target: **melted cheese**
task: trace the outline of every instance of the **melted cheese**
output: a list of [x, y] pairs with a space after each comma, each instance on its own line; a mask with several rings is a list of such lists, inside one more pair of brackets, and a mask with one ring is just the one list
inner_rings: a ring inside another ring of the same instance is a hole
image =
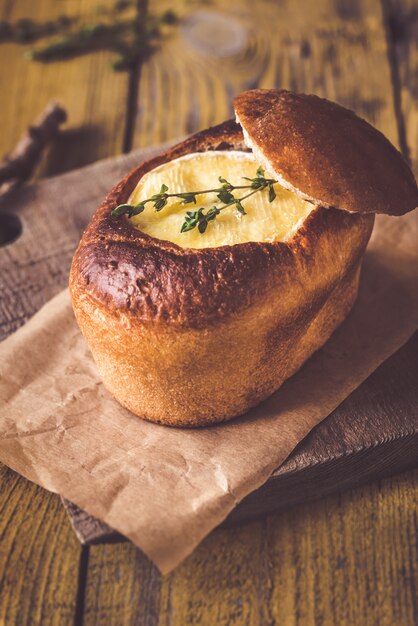
[[[310, 212], [314, 206], [275, 183], [276, 199], [270, 203], [267, 190], [257, 193], [243, 202], [247, 215], [242, 215], [232, 206], [222, 211], [214, 221], [209, 222], [206, 232], [202, 236], [197, 228], [184, 233], [180, 232], [186, 211], [204, 207], [205, 211], [215, 204], [221, 205], [215, 194], [198, 195], [196, 204], [183, 205], [180, 200], [170, 198], [166, 207], [157, 213], [150, 202], [142, 213], [132, 218], [133, 225], [140, 230], [156, 238], [171, 241], [182, 247], [193, 248], [216, 247], [254, 241], [262, 242], [283, 241], [290, 238]], [[140, 181], [129, 199], [129, 204], [135, 204], [158, 193], [163, 183], [169, 187], [168, 193], [209, 189], [221, 187], [218, 179], [220, 175], [235, 185], [247, 184], [243, 177], [255, 178], [258, 165], [251, 153], [215, 151], [190, 154], [162, 165], [147, 173]], [[234, 195], [239, 198], [250, 190], [236, 190]]]

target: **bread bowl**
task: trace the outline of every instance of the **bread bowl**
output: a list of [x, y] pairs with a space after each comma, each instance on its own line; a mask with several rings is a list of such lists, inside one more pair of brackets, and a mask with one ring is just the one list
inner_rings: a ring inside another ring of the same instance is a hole
[[[417, 182], [400, 154], [381, 133], [346, 109], [319, 97], [280, 90], [252, 90], [239, 95], [234, 101], [237, 121], [230, 120], [191, 137], [133, 170], [111, 191], [88, 225], [73, 259], [70, 276], [70, 289], [75, 316], [93, 355], [106, 388], [124, 406], [137, 416], [159, 423], [178, 426], [199, 426], [221, 422], [242, 414], [277, 390], [328, 338], [349, 313], [357, 294], [362, 260], [377, 212], [399, 215], [418, 206]], [[134, 218], [112, 216], [111, 210], [157, 187], [164, 178], [182, 183], [192, 175], [195, 184], [213, 174], [214, 184], [226, 169], [234, 174], [261, 165], [277, 182], [277, 195], [268, 210], [260, 199], [257, 213], [249, 200], [244, 217], [233, 208], [206, 226], [208, 230], [180, 233], [177, 224], [185, 208], [174, 202], [155, 214], [150, 207]], [[288, 223], [276, 217], [288, 202]], [[261, 213], [270, 227], [260, 226]]]

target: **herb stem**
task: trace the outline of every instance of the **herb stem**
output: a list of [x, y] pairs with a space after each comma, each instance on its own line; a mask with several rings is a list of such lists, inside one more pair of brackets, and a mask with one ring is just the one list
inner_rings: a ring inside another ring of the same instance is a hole
[[[194, 196], [202, 195], [210, 193], [217, 193], [221, 192], [225, 190], [225, 188], [212, 188], [214, 189], [201, 190], [195, 191], [190, 193]], [[264, 189], [269, 184], [273, 184], [278, 181], [271, 179], [266, 179], [266, 184], [259, 188], [255, 189], [250, 193], [241, 197], [240, 200], [243, 200], [251, 196], [255, 193]], [[162, 193], [166, 199], [175, 197], [177, 198], [184, 199], [184, 193], [179, 192], [177, 193]], [[231, 186], [231, 189], [235, 190], [244, 189], [249, 189], [253, 187], [250, 185], [243, 185], [239, 186]], [[155, 198], [149, 198], [141, 202], [144, 206], [148, 203], [155, 202]], [[230, 202], [224, 206], [219, 210], [221, 210], [235, 204], [235, 200]]]
[[[181, 229], [181, 233], [197, 228], [201, 234], [205, 232], [209, 222], [216, 219], [222, 210], [234, 205], [239, 213], [246, 215], [242, 202], [256, 193], [268, 189], [269, 202], [272, 202], [276, 196], [273, 186], [278, 182], [270, 178], [265, 178], [263, 169], [259, 167], [254, 178], [243, 177], [250, 182], [244, 185], [234, 185], [220, 175], [219, 180], [223, 185], [218, 188], [184, 192], [168, 193], [168, 185], [162, 184], [160, 191], [152, 196], [134, 205], [130, 204], [120, 204], [112, 210], [112, 217], [119, 217], [125, 214], [130, 218], [143, 212], [148, 203], [153, 203], [155, 211], [160, 211], [166, 206], [169, 198], [180, 198], [183, 204], [196, 204], [197, 196], [216, 192], [218, 200], [223, 204], [219, 206], [215, 205], [205, 211], [203, 207], [193, 211], [187, 211]], [[249, 193], [238, 198], [233, 195], [234, 190], [250, 189]]]
[[[194, 196], [201, 195], [209, 193], [218, 193], [226, 189], [222, 187], [221, 188], [217, 188], [205, 190], [200, 190], [192, 192]], [[235, 190], [240, 189], [248, 189], [253, 187], [250, 185], [232, 186], [231, 184], [231, 189]], [[178, 197], [182, 198], [184, 194], [180, 193], [170, 193], [172, 194], [167, 193], [166, 196], [169, 197]], [[266, 184], [273, 184], [278, 181], [271, 179], [266, 179]], [[257, 189], [254, 191], [258, 191], [262, 189]]]
[[[253, 189], [252, 191], [245, 195], [238, 199], [241, 202], [246, 199], [258, 192], [263, 190], [265, 188], [264, 186], [257, 189]], [[219, 211], [221, 211], [235, 204], [236, 204], [236, 198], [223, 206], [219, 208]], [[235, 189], [249, 188], [251, 186], [242, 186], [240, 187], [235, 187]]]

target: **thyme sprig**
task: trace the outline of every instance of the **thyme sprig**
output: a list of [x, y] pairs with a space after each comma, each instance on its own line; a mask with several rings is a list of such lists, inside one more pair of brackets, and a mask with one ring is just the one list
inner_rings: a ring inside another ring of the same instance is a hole
[[[202, 234], [206, 231], [209, 222], [215, 220], [222, 211], [229, 207], [234, 206], [240, 214], [247, 215], [242, 203], [256, 193], [268, 190], [270, 203], [277, 197], [273, 186], [278, 180], [265, 177], [264, 170], [259, 167], [254, 178], [243, 177], [250, 184], [234, 185], [223, 177], [219, 176], [218, 181], [223, 184], [217, 188], [202, 190], [172, 193], [168, 193], [168, 185], [162, 184], [160, 192], [134, 205], [128, 203], [119, 205], [112, 210], [111, 215], [116, 218], [126, 214], [130, 218], [143, 212], [147, 204], [152, 203], [155, 211], [159, 212], [166, 206], [169, 198], [180, 198], [182, 205], [197, 204], [197, 196], [212, 193], [216, 194], [221, 205], [217, 204], [206, 210], [202, 207], [192, 211], [187, 211], [181, 227], [182, 234], [195, 228]], [[247, 189], [251, 190], [240, 197], [236, 197], [233, 191]]]

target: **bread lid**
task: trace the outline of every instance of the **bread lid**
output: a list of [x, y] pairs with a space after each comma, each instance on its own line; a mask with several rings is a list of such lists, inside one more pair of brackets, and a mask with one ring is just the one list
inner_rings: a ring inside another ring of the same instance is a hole
[[418, 207], [418, 188], [411, 170], [398, 150], [387, 140], [383, 134], [349, 110], [337, 104], [313, 95], [299, 94], [283, 90], [256, 89], [241, 93], [234, 99], [234, 106], [237, 120], [242, 127], [246, 143], [260, 163], [270, 174], [274, 174], [282, 185], [314, 204], [360, 213], [383, 213], [393, 215], [401, 215]]

